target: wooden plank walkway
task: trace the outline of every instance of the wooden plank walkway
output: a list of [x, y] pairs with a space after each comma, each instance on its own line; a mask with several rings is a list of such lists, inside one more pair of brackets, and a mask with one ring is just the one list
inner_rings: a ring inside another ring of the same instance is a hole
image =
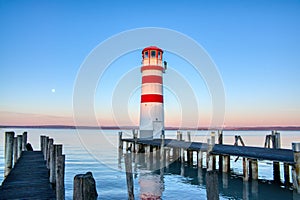
[[14, 167], [4, 181], [0, 187], [0, 199], [40, 199], [38, 200], [47, 199], [56, 199], [55, 190], [52, 189], [52, 186], [49, 182], [49, 171], [46, 167], [46, 161], [44, 161], [42, 151], [23, 151], [22, 155], [19, 159]]
[[[274, 149], [259, 147], [242, 146], [226, 145], [217, 144], [213, 146], [211, 153], [217, 155], [222, 155], [239, 156], [254, 159], [264, 160], [268, 160], [282, 162], [292, 164], [294, 164], [294, 155], [292, 149]], [[195, 142], [191, 142], [181, 141], [170, 139], [165, 139], [165, 147], [176, 148], [180, 148], [188, 150], [197, 151], [207, 151], [208, 147], [207, 143]], [[161, 146], [161, 139], [145, 140], [137, 139], [137, 144], [140, 144], [156, 146]], [[125, 139], [124, 137], [123, 141], [130, 142], [134, 142], [134, 139]]]

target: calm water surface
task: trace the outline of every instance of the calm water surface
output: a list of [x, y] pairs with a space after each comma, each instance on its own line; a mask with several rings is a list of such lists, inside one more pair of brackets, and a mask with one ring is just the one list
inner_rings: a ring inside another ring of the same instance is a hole
[[[127, 199], [127, 193], [126, 178], [124, 170], [124, 157], [118, 157], [118, 150], [117, 146], [118, 138], [118, 130], [86, 130], [82, 129], [78, 130], [68, 129], [0, 129], [1, 133], [0, 138], [0, 182], [3, 182], [4, 158], [4, 135], [5, 131], [12, 130], [17, 134], [21, 134], [26, 130], [28, 133], [28, 140], [32, 145], [35, 150], [39, 150], [39, 139], [41, 134], [53, 137], [56, 144], [63, 144], [63, 152], [66, 156], [65, 186], [66, 190], [66, 199], [72, 199], [73, 189], [73, 179], [76, 174], [84, 173], [91, 171], [96, 181], [98, 194], [98, 199]], [[184, 166], [178, 163], [171, 163], [164, 171], [163, 175], [160, 170], [149, 170], [142, 157], [137, 156], [133, 165], [134, 175], [134, 186], [135, 198], [139, 199], [141, 195], [148, 193], [159, 196], [163, 199], [206, 199], [205, 178], [205, 169], [199, 170], [194, 167]], [[233, 171], [231, 175], [219, 174], [219, 183], [220, 199], [300, 199], [290, 188], [282, 185], [272, 184], [272, 162], [268, 161], [259, 161], [259, 182], [253, 182], [243, 183], [241, 176], [242, 174], [242, 163], [240, 158], [235, 162], [236, 157], [231, 157], [231, 167]], [[241, 135], [246, 145], [263, 147], [264, 143], [265, 135], [271, 133], [268, 131], [224, 131], [224, 143], [229, 144], [234, 144], [234, 135]], [[281, 135], [282, 147], [290, 149], [292, 142], [300, 142], [300, 131], [280, 131]], [[208, 131], [192, 131], [192, 141], [206, 142], [209, 135]], [[166, 131], [166, 138], [176, 138], [176, 132], [174, 131]], [[131, 131], [124, 131], [123, 137], [132, 137]], [[283, 181], [283, 173], [281, 177]]]

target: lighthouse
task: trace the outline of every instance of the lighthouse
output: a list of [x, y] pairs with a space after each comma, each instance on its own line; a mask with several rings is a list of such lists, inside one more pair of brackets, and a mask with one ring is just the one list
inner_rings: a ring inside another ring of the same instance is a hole
[[155, 46], [150, 46], [143, 49], [142, 54], [142, 64], [141, 68], [142, 80], [141, 93], [140, 116], [140, 139], [153, 139], [160, 138], [163, 133], [164, 135], [164, 109], [163, 86], [163, 74], [166, 69], [166, 62], [162, 61], [163, 50]]

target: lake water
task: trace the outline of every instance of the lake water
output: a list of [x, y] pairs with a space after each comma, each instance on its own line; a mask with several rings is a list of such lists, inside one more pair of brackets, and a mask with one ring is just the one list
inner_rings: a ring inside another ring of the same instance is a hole
[[[0, 138], [0, 182], [3, 182], [4, 166], [4, 132], [11, 130], [18, 134], [28, 131], [28, 142], [30, 142], [35, 150], [39, 150], [39, 145], [40, 135], [47, 135], [54, 139], [54, 143], [59, 144], [63, 144], [63, 152], [66, 156], [65, 183], [66, 195], [66, 199], [72, 199], [73, 191], [73, 179], [75, 175], [85, 173], [91, 171], [96, 181], [98, 194], [98, 199], [127, 199], [127, 193], [126, 176], [124, 170], [124, 157], [118, 157], [118, 130], [91, 130], [81, 129], [77, 130], [73, 129], [0, 129], [1, 133]], [[165, 169], [163, 174], [158, 170], [149, 170], [143, 161], [137, 156], [133, 165], [134, 177], [134, 190], [135, 198], [138, 199], [143, 195], [150, 193], [157, 196], [161, 196], [161, 199], [206, 199], [205, 176], [205, 169], [199, 170], [195, 167], [182, 166], [180, 163], [172, 163]], [[300, 199], [299, 195], [295, 194], [290, 187], [271, 183], [273, 178], [272, 162], [268, 161], [259, 161], [258, 170], [260, 180], [257, 182], [254, 181], [244, 182], [241, 177], [242, 173], [242, 163], [240, 158], [235, 162], [236, 157], [231, 157], [231, 167], [233, 171], [231, 175], [219, 174], [219, 185], [220, 199]], [[265, 135], [271, 133], [268, 131], [224, 131], [224, 144], [234, 144], [234, 135], [241, 135], [246, 145], [262, 147], [264, 145]], [[291, 149], [291, 142], [300, 142], [300, 131], [280, 131], [281, 135], [281, 147]], [[210, 133], [206, 131], [191, 131], [192, 141], [206, 142], [209, 137]], [[166, 131], [166, 138], [176, 138], [176, 131]], [[124, 130], [123, 137], [132, 137], [131, 131]], [[284, 167], [281, 164], [281, 173]], [[183, 133], [185, 139], [186, 130]], [[283, 173], [280, 178], [283, 180]]]

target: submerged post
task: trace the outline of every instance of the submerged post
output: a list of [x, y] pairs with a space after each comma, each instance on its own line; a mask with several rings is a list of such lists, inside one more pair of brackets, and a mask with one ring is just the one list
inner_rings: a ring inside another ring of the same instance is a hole
[[257, 180], [258, 178], [258, 163], [257, 159], [252, 159], [250, 163], [251, 167], [250, 166], [251, 172], [251, 179], [253, 180]]
[[216, 171], [207, 171], [206, 176], [206, 188], [207, 196], [207, 200], [219, 200], [219, 196], [218, 183], [218, 175]]
[[85, 174], [77, 174], [74, 178], [73, 195], [73, 199], [80, 200], [96, 200], [98, 195], [97, 192], [96, 187], [96, 183], [94, 178], [92, 174], [92, 172], [88, 172]]
[[295, 190], [296, 188], [297, 193], [299, 193], [300, 195], [300, 143], [292, 143], [292, 149], [294, 153], [294, 161], [295, 163], [292, 169], [293, 173], [293, 184]]
[[14, 134], [16, 133], [12, 132], [6, 132], [5, 135], [5, 162], [4, 177], [6, 177], [8, 175], [12, 168], [13, 154], [13, 148]]
[[243, 181], [248, 181], [249, 179], [249, 175], [248, 171], [249, 167], [249, 159], [247, 158], [243, 158]]
[[125, 163], [126, 177], [127, 185], [128, 195], [128, 199], [130, 200], [134, 200], [134, 188], [133, 183], [132, 166], [132, 162], [131, 153], [127, 153], [125, 156]]

